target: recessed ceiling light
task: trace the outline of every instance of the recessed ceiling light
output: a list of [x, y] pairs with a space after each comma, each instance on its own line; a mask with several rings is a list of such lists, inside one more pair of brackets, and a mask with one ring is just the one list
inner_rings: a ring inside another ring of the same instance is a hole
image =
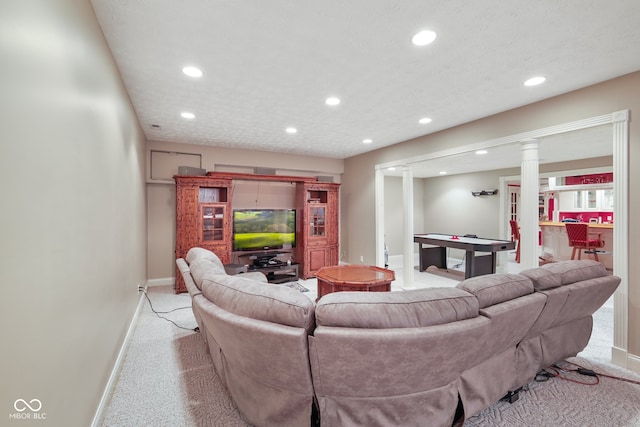
[[193, 113], [189, 112], [182, 112], [180, 116], [186, 119], [194, 119], [195, 117], [195, 115]]
[[445, 175], [448, 173], [446, 171], [442, 171], [438, 173], [441, 175]]
[[192, 77], [200, 77], [204, 74], [203, 73], [199, 68], [191, 66], [187, 66], [182, 69], [182, 70], [185, 75]]
[[537, 77], [533, 77], [525, 81], [524, 84], [526, 86], [535, 86], [541, 84], [546, 81], [546, 78], [542, 76], [535, 76]]
[[388, 170], [390, 171], [394, 171], [397, 169], [394, 167], [389, 167]]
[[483, 155], [488, 153], [488, 151], [486, 150], [478, 150], [474, 153], [478, 155]]
[[290, 134], [294, 134], [297, 133], [297, 129], [293, 127], [288, 127], [287, 129], [286, 127], [286, 132]]
[[332, 106], [339, 105], [341, 101], [340, 100], [339, 98], [335, 97], [330, 97], [326, 99], [325, 103], [328, 105]]
[[363, 139], [363, 143], [368, 144], [369, 144], [373, 142], [372, 139]]
[[423, 118], [421, 118], [418, 122], [421, 124], [427, 124], [432, 122], [432, 119], [427, 117]]
[[417, 33], [413, 36], [411, 40], [414, 45], [418, 46], [422, 46], [427, 45], [433, 42], [436, 38], [436, 33], [432, 31], [428, 30], [424, 30]]

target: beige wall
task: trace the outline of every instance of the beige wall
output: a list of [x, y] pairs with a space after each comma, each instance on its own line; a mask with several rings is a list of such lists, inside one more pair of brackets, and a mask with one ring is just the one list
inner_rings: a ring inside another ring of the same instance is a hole
[[363, 254], [367, 263], [375, 263], [374, 168], [376, 164], [394, 161], [458, 146], [462, 146], [528, 131], [627, 109], [631, 110], [629, 170], [629, 237], [630, 247], [628, 255], [629, 265], [629, 353], [640, 356], [640, 266], [636, 261], [640, 255], [640, 224], [633, 219], [640, 217], [640, 169], [634, 166], [640, 161], [640, 121], [634, 119], [634, 113], [640, 112], [640, 71], [616, 79], [523, 107], [383, 149], [346, 159], [342, 190], [345, 201], [342, 216], [342, 242], [347, 262], [359, 262], [358, 254]]
[[[11, 0], [0, 2], [0, 167], [3, 185], [3, 206], [0, 212], [0, 242], [2, 305], [0, 312], [2, 359], [0, 397], [2, 425], [87, 426], [91, 423], [139, 299], [138, 284], [145, 284], [146, 236], [144, 138], [88, 0]], [[16, 399], [39, 399], [43, 405], [38, 415], [46, 415], [46, 421], [11, 421]]]
[[425, 223], [423, 227], [423, 232], [445, 233], [462, 235], [467, 234], [474, 234], [481, 237], [498, 238], [500, 234], [498, 218], [500, 195], [490, 196], [474, 197], [470, 191], [494, 190], [499, 188], [499, 177], [519, 173], [519, 171], [501, 171], [490, 171], [425, 179], [425, 191], [423, 208], [425, 212]]
[[[335, 182], [341, 182], [344, 164], [344, 160], [318, 157], [311, 157], [288, 154], [213, 147], [209, 146], [153, 141], [148, 141], [147, 146], [147, 160], [149, 164], [151, 151], [163, 151], [198, 154], [202, 156], [202, 168], [208, 171], [217, 171], [253, 173], [253, 168], [274, 168], [277, 175], [305, 176], [332, 176]], [[153, 182], [150, 178], [147, 166], [148, 198], [147, 203], [149, 231], [149, 241], [147, 267], [150, 285], [174, 284], [175, 272], [175, 184], [170, 181], [163, 183]], [[237, 208], [286, 207], [294, 207], [292, 187], [285, 183], [267, 184], [269, 183], [242, 182], [234, 184], [232, 205]]]

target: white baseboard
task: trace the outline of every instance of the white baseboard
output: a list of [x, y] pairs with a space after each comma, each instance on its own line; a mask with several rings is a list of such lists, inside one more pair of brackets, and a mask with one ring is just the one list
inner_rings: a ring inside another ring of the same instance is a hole
[[628, 354], [627, 361], [628, 359], [627, 368], [632, 371], [640, 374], [640, 356], [632, 355], [633, 354]]
[[611, 352], [612, 358], [612, 363], [619, 366], [626, 368], [627, 366], [627, 351], [623, 349], [618, 347], [612, 346]]
[[139, 315], [145, 301], [144, 293], [140, 292], [137, 306], [118, 354], [99, 404], [91, 424], [91, 427], [98, 427], [102, 425], [103, 417], [110, 400], [110, 397], [117, 381], [117, 377], [123, 363], [128, 345], [132, 338]]
[[613, 346], [612, 349], [612, 363], [616, 365], [632, 371], [640, 374], [640, 356], [634, 355], [623, 349]]
[[167, 278], [163, 278], [151, 279], [147, 280], [146, 285], [147, 287], [164, 286], [171, 285], [175, 285], [175, 277], [165, 277]]

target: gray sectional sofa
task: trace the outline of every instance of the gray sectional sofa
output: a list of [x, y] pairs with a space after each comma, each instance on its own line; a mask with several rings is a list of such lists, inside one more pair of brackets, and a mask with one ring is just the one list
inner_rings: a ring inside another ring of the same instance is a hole
[[591, 335], [592, 315], [615, 291], [621, 279], [610, 275], [599, 263], [589, 260], [559, 262], [514, 274], [493, 274], [466, 279], [454, 288], [435, 288], [386, 293], [342, 292], [326, 295], [316, 303], [291, 288], [267, 284], [264, 276], [244, 274], [229, 277], [213, 252], [193, 247], [184, 259], [176, 260], [193, 301], [193, 311], [217, 372], [247, 422], [256, 426], [307, 426], [318, 423], [322, 426], [449, 426], [458, 424], [530, 382], [539, 370], [583, 350]]

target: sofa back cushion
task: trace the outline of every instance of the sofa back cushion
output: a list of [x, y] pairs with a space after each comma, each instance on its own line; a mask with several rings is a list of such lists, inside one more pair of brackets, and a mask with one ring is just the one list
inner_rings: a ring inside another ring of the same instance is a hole
[[484, 308], [530, 294], [534, 292], [533, 282], [528, 278], [515, 274], [494, 274], [479, 276], [467, 279], [459, 283], [456, 287], [476, 296], [480, 309]]
[[323, 296], [316, 305], [316, 328], [309, 340], [310, 361], [314, 386], [323, 426], [363, 425], [442, 426], [452, 425], [458, 402], [458, 380], [460, 373], [469, 368], [489, 331], [490, 320], [478, 314], [478, 303], [474, 296], [456, 288], [433, 288], [398, 292], [337, 292]]
[[225, 274], [224, 267], [220, 268], [220, 265], [214, 261], [206, 258], [198, 258], [193, 260], [189, 266], [190, 273], [198, 289], [202, 290], [202, 286], [203, 280], [209, 276]]
[[574, 260], [570, 261], [564, 261], [547, 264], [541, 267], [521, 271], [520, 275], [526, 276], [532, 280], [536, 291], [540, 291], [554, 288], [594, 278], [607, 276], [608, 274], [604, 266], [593, 260]]
[[315, 322], [314, 315], [315, 304], [308, 298], [299, 292], [290, 288], [273, 284], [267, 284], [244, 278], [240, 275], [233, 276], [225, 275], [208, 276], [203, 280], [202, 287], [203, 295], [210, 301], [222, 309], [239, 316], [295, 327], [303, 328], [310, 332], [313, 330]]
[[477, 317], [479, 311], [477, 299], [472, 295], [460, 289], [452, 288], [430, 288], [399, 292], [340, 292], [324, 295], [316, 305], [316, 326], [324, 326], [379, 329], [388, 328], [405, 328], [431, 326]]
[[195, 259], [206, 259], [217, 264], [224, 272], [224, 266], [218, 256], [213, 252], [209, 250], [199, 247], [192, 247], [187, 253], [185, 259], [190, 266]]

